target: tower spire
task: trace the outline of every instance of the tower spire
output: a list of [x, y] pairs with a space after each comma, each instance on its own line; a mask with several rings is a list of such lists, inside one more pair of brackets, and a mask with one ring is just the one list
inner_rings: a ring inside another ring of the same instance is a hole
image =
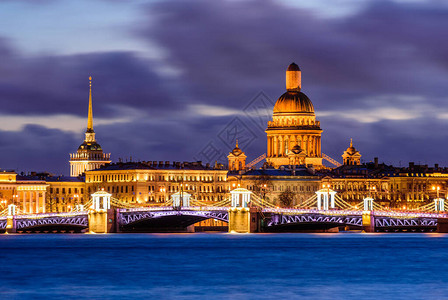
[[94, 132], [93, 129], [93, 118], [92, 99], [92, 78], [90, 75], [89, 80], [89, 102], [88, 115], [87, 132]]
[[350, 147], [353, 147], [353, 142], [351, 137], [350, 143]]

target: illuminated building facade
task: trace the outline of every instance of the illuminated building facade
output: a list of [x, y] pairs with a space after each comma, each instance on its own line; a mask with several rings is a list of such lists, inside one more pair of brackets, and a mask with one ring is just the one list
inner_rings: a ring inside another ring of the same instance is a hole
[[14, 172], [8, 172], [2, 171], [0, 174], [0, 202], [2, 210], [6, 208], [10, 204], [15, 204], [20, 211], [27, 213], [46, 213], [46, 192], [48, 185], [44, 180], [40, 180], [19, 175]]
[[316, 120], [313, 104], [310, 100], [301, 90], [301, 70], [294, 62], [287, 68], [286, 75], [286, 87], [287, 91], [277, 100], [273, 110], [273, 120], [268, 122], [268, 126], [266, 130], [267, 136], [267, 155], [266, 159], [267, 163], [276, 168], [282, 165], [288, 165], [292, 162], [294, 163], [299, 162], [307, 164], [313, 164], [316, 169], [322, 167], [321, 143], [321, 133], [320, 122]]
[[69, 212], [73, 209], [79, 204], [83, 204], [88, 201], [90, 197], [87, 193], [85, 189], [85, 182], [83, 177], [76, 177], [54, 176], [45, 178], [45, 180], [48, 185], [47, 192], [47, 199], [46, 203], [47, 207], [47, 211], [56, 212]]
[[95, 137], [95, 133], [93, 129], [93, 117], [92, 100], [91, 77], [88, 79], [90, 80], [89, 85], [90, 86], [89, 93], [89, 99], [88, 118], [87, 129], [85, 133], [85, 139], [83, 143], [79, 146], [77, 152], [70, 154], [70, 176], [75, 177], [82, 175], [86, 171], [96, 169], [107, 163], [111, 162], [110, 158], [110, 154], [103, 153], [101, 146], [97, 143]]
[[415, 165], [410, 162], [409, 167], [399, 168], [382, 164], [378, 164], [378, 160], [375, 157], [375, 162], [359, 165], [345, 165], [330, 171], [322, 177], [322, 184], [330, 184], [331, 188], [336, 191], [341, 198], [353, 205], [360, 203], [366, 197], [373, 197], [377, 203], [385, 207], [401, 209], [415, 208], [431, 202], [436, 198], [441, 197], [447, 198], [448, 176], [448, 169], [436, 166], [431, 168], [426, 165]]
[[168, 201], [172, 194], [181, 191], [191, 194], [193, 199], [199, 200], [204, 203], [213, 203], [221, 201], [225, 199], [229, 192], [229, 187], [227, 181], [227, 175], [228, 171], [217, 166], [212, 167], [208, 164], [204, 166], [201, 162], [181, 162], [158, 161], [150, 161], [146, 162], [137, 162], [119, 163], [106, 165], [96, 170], [86, 171], [86, 187], [88, 194], [103, 188], [121, 201], [131, 203], [162, 203]]
[[246, 160], [247, 156], [245, 154], [238, 146], [238, 141], [236, 141], [236, 145], [234, 149], [229, 153], [228, 158], [228, 167], [229, 171], [233, 171], [244, 170], [246, 167]]
[[355, 149], [355, 147], [353, 147], [353, 142], [351, 138], [350, 145], [347, 149], [343, 154], [342, 156], [344, 165], [360, 165], [361, 163], [361, 156], [360, 152]]
[[310, 168], [293, 166], [287, 167], [283, 167], [276, 169], [271, 167], [253, 170], [249, 170], [241, 174], [236, 174], [229, 173], [228, 182], [232, 189], [239, 186], [247, 189], [253, 192], [264, 200], [277, 206], [283, 206], [280, 200], [281, 194], [287, 192], [291, 194], [292, 198], [291, 206], [297, 205], [302, 203], [309, 198], [315, 195], [315, 192], [321, 188], [321, 177], [315, 174], [315, 170]]

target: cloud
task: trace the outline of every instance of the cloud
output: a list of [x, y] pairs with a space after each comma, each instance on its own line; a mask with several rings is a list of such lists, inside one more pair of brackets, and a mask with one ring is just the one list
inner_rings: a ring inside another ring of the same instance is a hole
[[[444, 131], [448, 112], [445, 108], [448, 79], [448, 41], [444, 38], [448, 24], [448, 6], [435, 2], [356, 1], [356, 9], [344, 14], [319, 14], [318, 8], [304, 7], [271, 0], [253, 1], [167, 0], [143, 5], [129, 34], [146, 44], [148, 53], [141, 53], [142, 47], [135, 51], [107, 51], [67, 55], [45, 55], [25, 56], [20, 49], [15, 49], [9, 39], [0, 39], [0, 113], [9, 125], [1, 132], [7, 143], [14, 143], [10, 136], [23, 134], [28, 139], [15, 141], [27, 145], [14, 152], [17, 161], [19, 156], [31, 166], [37, 164], [25, 155], [35, 140], [37, 145], [36, 155], [41, 155], [47, 163], [54, 153], [40, 144], [39, 130], [68, 144], [54, 148], [67, 154], [75, 150], [83, 138], [82, 129], [74, 139], [73, 132], [79, 130], [87, 111], [88, 76], [93, 75], [94, 116], [97, 136], [105, 151], [111, 152], [114, 158], [131, 156], [145, 160], [190, 160], [212, 141], [224, 152], [228, 151], [228, 146], [217, 137], [237, 116], [258, 138], [245, 150], [251, 160], [266, 150], [265, 135], [261, 126], [250, 118], [271, 111], [272, 107], [264, 108], [257, 112], [244, 110], [261, 89], [274, 100], [284, 92], [284, 72], [290, 62], [295, 61], [302, 69], [303, 90], [312, 100], [323, 129], [323, 151], [338, 158], [347, 146], [349, 137], [353, 137], [365, 160], [378, 155], [392, 162], [415, 160], [422, 156], [441, 163], [446, 155], [440, 150], [447, 147]], [[64, 169], [66, 156], [58, 160], [56, 169]], [[154, 52], [154, 46], [161, 55], [146, 55]], [[68, 121], [61, 126], [62, 115]], [[428, 147], [434, 142], [438, 148]]]
[[2, 58], [0, 65], [0, 113], [14, 115], [54, 115], [69, 114], [81, 117], [86, 115], [88, 100], [88, 76], [93, 75], [93, 89], [94, 111], [96, 115], [103, 118], [107, 117], [122, 118], [120, 107], [128, 107], [139, 110], [146, 109], [156, 111], [167, 107], [182, 108], [181, 104], [174, 105], [167, 78], [156, 74], [156, 63], [140, 57], [134, 53], [122, 52], [95, 53], [75, 55], [26, 57], [10, 47], [4, 40], [0, 40], [0, 51]]

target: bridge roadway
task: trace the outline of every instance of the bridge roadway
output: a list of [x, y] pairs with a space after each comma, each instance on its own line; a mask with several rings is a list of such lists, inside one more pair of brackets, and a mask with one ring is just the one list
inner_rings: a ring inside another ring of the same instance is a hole
[[[316, 230], [336, 228], [363, 229], [367, 231], [381, 232], [410, 231], [433, 231], [446, 232], [438, 224], [448, 222], [448, 214], [399, 212], [336, 210], [330, 210], [326, 211], [305, 209], [267, 209], [256, 209], [254, 214], [259, 222], [258, 231], [269, 232], [284, 232], [302, 230]], [[188, 227], [200, 221], [212, 218], [229, 223], [229, 212], [236, 208], [226, 207], [209, 207], [184, 207], [176, 209], [172, 207], [147, 207], [127, 209], [112, 209], [112, 214], [108, 214], [109, 221], [114, 223], [112, 232], [163, 232], [172, 230], [177, 231]], [[80, 211], [82, 212], [34, 214], [10, 216], [15, 231], [20, 232], [53, 231], [69, 231], [84, 232], [89, 230], [89, 214], [93, 211]], [[5, 231], [8, 223], [7, 217], [0, 217], [0, 231]]]

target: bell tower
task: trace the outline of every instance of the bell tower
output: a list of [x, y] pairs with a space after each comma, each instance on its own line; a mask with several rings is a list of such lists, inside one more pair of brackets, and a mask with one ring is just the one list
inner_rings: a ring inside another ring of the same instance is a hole
[[104, 153], [100, 145], [96, 141], [95, 137], [95, 133], [93, 129], [93, 119], [92, 96], [92, 77], [89, 77], [89, 101], [88, 114], [87, 129], [85, 133], [85, 139], [83, 143], [79, 146], [77, 152], [70, 154], [70, 176], [75, 177], [81, 175], [87, 171], [91, 170], [96, 169], [107, 163], [111, 163], [110, 157], [110, 153]]
[[347, 149], [343, 154], [342, 156], [344, 165], [360, 165], [361, 163], [361, 156], [360, 152], [355, 149], [355, 147], [353, 147], [353, 142], [351, 138], [350, 145]]
[[245, 154], [238, 146], [238, 140], [236, 140], [236, 145], [234, 149], [229, 153], [228, 157], [229, 171], [234, 171], [243, 170], [245, 169], [246, 161], [247, 156]]

